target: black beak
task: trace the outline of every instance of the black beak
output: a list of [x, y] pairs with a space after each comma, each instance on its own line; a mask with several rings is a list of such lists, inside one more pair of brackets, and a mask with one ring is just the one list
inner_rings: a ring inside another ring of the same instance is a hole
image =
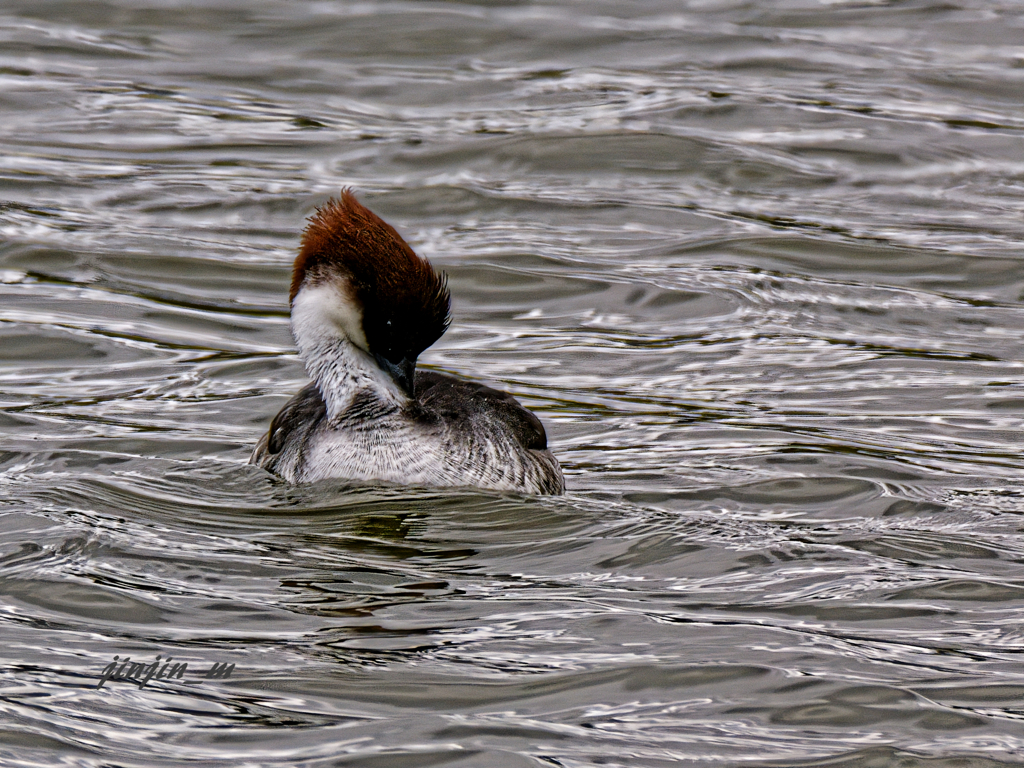
[[416, 359], [403, 358], [400, 362], [394, 362], [379, 354], [373, 355], [381, 369], [388, 373], [396, 384], [412, 399], [414, 393], [414, 383]]

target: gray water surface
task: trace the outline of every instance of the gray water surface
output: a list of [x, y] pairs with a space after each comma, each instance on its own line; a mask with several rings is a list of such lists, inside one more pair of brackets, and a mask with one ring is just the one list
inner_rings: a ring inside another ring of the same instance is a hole
[[[6, 2], [0, 12], [0, 762], [5, 766], [642, 766], [697, 765], [973, 768], [1024, 763], [1024, 490], [1021, 439], [1024, 404], [1024, 7], [1010, 0], [586, 2], [161, 2]], [[455, 322], [421, 364], [511, 390], [543, 419], [570, 488], [564, 499], [344, 484], [291, 487], [244, 463], [273, 414], [307, 381], [288, 332], [289, 270], [306, 216], [348, 185], [450, 277]], [[189, 665], [178, 678], [137, 683], [101, 677], [113, 659]], [[204, 678], [212, 664], [235, 664], [229, 674]]]

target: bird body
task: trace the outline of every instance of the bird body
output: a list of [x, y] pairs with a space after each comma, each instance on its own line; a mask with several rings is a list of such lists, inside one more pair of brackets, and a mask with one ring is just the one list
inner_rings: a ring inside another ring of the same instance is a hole
[[507, 393], [440, 373], [415, 370], [418, 355], [444, 333], [449, 321], [450, 301], [445, 278], [414, 252], [393, 228], [360, 204], [348, 189], [338, 201], [331, 200], [310, 219], [294, 268], [290, 295], [292, 333], [312, 382], [286, 403], [254, 450], [250, 461], [294, 483], [336, 478], [446, 487], [465, 486], [539, 494], [562, 494], [565, 485], [558, 462], [547, 448], [545, 431], [539, 419]]

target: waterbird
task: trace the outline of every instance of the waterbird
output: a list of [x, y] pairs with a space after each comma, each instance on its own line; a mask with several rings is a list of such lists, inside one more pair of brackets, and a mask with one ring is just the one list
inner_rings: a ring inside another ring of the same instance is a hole
[[508, 393], [456, 377], [416, 368], [418, 356], [442, 336], [451, 320], [448, 278], [415, 253], [394, 228], [361, 204], [348, 187], [309, 218], [293, 268], [289, 297], [292, 335], [311, 381], [285, 404], [253, 451], [249, 461], [292, 483], [307, 483], [332, 478], [439, 487], [464, 486], [529, 494], [563, 494], [564, 480], [558, 461], [548, 449], [545, 430], [539, 419]]

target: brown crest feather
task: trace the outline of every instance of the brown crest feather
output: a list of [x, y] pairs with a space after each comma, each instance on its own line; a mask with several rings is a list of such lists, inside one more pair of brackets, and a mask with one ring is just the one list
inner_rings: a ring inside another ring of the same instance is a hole
[[349, 188], [342, 190], [341, 198], [329, 200], [311, 217], [302, 237], [300, 250], [294, 264], [290, 295], [291, 302], [305, 283], [322, 281], [337, 276], [346, 278], [363, 308], [363, 326], [371, 351], [397, 361], [408, 355], [411, 360], [443, 334], [449, 322], [450, 302], [445, 277], [435, 272], [429, 262], [416, 254], [395, 229], [361, 204]]

